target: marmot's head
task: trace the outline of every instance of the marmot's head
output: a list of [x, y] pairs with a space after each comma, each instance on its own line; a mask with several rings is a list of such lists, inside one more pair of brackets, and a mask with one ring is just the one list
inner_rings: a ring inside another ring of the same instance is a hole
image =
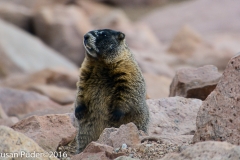
[[91, 31], [84, 35], [84, 45], [88, 55], [91, 57], [95, 58], [106, 59], [113, 59], [118, 56], [120, 50], [121, 51], [123, 48], [123, 46], [126, 47], [125, 40], [125, 35], [121, 32], [116, 31], [108, 29], [104, 29], [102, 30], [95, 30]]

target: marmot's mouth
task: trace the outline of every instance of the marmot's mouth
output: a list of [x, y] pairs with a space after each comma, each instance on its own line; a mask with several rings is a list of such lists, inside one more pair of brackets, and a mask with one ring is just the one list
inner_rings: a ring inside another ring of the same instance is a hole
[[88, 54], [93, 57], [97, 57], [96, 51], [85, 41], [84, 42], [84, 46]]
[[91, 50], [92, 48], [88, 45], [86, 43], [85, 47], [86, 45], [86, 48]]

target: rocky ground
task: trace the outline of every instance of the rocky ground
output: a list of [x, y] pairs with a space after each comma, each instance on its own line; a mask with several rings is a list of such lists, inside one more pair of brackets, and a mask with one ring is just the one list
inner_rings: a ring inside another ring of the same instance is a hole
[[[239, 132], [240, 121], [239, 86], [240, 76], [239, 72], [240, 64], [239, 46], [240, 40], [239, 30], [240, 26], [238, 19], [240, 19], [239, 1], [228, 1], [188, 0], [184, 1], [164, 0], [119, 1], [115, 0], [19, 0], [0, 0], [0, 158], [12, 159], [14, 155], [6, 155], [6, 153], [18, 153], [16, 159], [28, 159], [34, 155], [34, 159], [111, 160], [132, 160], [136, 159], [145, 160], [187, 160], [198, 159], [202, 160], [211, 159], [240, 159], [240, 141]], [[146, 81], [148, 97], [147, 103], [150, 111], [150, 121], [148, 135], [138, 130], [133, 123], [123, 125], [119, 128], [106, 128], [96, 142], [91, 142], [81, 154], [75, 154], [76, 148], [75, 138], [78, 128], [73, 112], [73, 106], [80, 67], [84, 57], [84, 49], [82, 43], [82, 36], [91, 29], [108, 28], [123, 31], [126, 35], [126, 40], [141, 68]]]

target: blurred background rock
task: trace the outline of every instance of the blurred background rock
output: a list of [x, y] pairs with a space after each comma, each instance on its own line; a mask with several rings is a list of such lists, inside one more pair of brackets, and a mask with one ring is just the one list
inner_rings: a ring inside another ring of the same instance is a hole
[[151, 98], [160, 98], [169, 96], [169, 88], [173, 78], [177, 70], [186, 67], [201, 67], [205, 65], [215, 65], [221, 74], [230, 59], [240, 51], [240, 1], [232, 1], [220, 0], [216, 1], [202, 0], [114, 0], [10, 0], [0, 0], [0, 86], [7, 87], [35, 92], [46, 96], [58, 104], [65, 105], [73, 103], [74, 99], [74, 94], [76, 89], [75, 84], [78, 78], [78, 70], [84, 58], [84, 50], [82, 42], [83, 35], [90, 30], [107, 28], [121, 31], [126, 34], [126, 41], [133, 52], [144, 74], [146, 80], [148, 96]]

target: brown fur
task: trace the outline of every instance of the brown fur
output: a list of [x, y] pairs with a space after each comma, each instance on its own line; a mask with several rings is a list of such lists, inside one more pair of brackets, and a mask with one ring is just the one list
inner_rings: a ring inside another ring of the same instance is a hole
[[87, 54], [80, 70], [80, 79], [77, 84], [78, 90], [75, 106], [76, 107], [75, 114], [79, 121], [79, 130], [77, 138], [78, 142], [78, 152], [82, 151], [89, 142], [97, 140], [104, 129], [108, 127], [119, 127], [120, 125], [132, 122], [141, 130], [147, 132], [147, 127], [149, 119], [149, 114], [145, 99], [146, 98], [145, 83], [141, 72], [132, 54], [126, 45], [124, 40], [119, 41], [119, 45], [116, 51], [118, 53], [113, 53], [114, 57], [106, 58], [99, 57], [95, 59]]

